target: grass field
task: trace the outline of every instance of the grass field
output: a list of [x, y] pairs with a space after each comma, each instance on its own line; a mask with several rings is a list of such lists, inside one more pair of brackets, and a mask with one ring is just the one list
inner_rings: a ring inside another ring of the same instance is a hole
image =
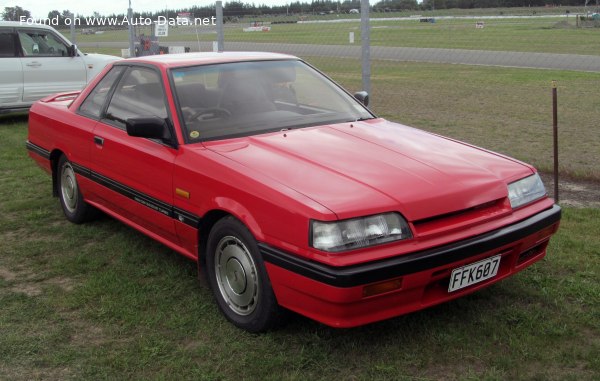
[[[600, 48], [597, 42], [600, 37], [600, 28], [575, 28], [574, 16], [568, 22], [563, 19], [551, 18], [527, 19], [493, 19], [485, 21], [486, 25], [485, 29], [475, 29], [475, 20], [439, 20], [436, 24], [421, 23], [417, 20], [403, 21], [371, 21], [371, 44], [378, 46], [388, 46], [506, 51], [596, 55], [600, 55]], [[354, 31], [356, 44], [360, 44], [360, 23], [344, 23], [302, 24], [273, 24], [270, 32], [245, 33], [241, 30], [249, 23], [226, 24], [225, 33], [225, 43], [232, 41], [276, 43], [332, 44], [345, 45], [349, 44], [349, 33]], [[198, 32], [192, 27], [170, 28], [168, 37], [161, 38], [161, 41], [185, 41], [189, 47], [197, 41], [216, 41], [216, 35], [213, 28], [199, 27]], [[103, 42], [128, 41], [125, 29], [118, 31], [107, 31], [102, 34], [92, 35], [77, 35], [77, 42]], [[146, 34], [150, 34], [151, 29], [147, 28]]]
[[600, 253], [600, 209], [566, 209], [560, 231], [551, 242], [548, 258], [516, 276], [474, 295], [414, 314], [352, 330], [334, 330], [295, 315], [283, 329], [257, 336], [236, 330], [221, 317], [205, 284], [197, 281], [195, 265], [140, 234], [107, 217], [86, 225], [72, 225], [63, 218], [58, 201], [50, 196], [50, 178], [28, 159], [25, 148], [26, 122], [3, 119], [0, 128], [0, 379], [19, 380], [52, 379], [280, 379], [433, 380], [441, 379], [486, 380], [524, 379], [533, 380], [596, 380], [600, 372]]

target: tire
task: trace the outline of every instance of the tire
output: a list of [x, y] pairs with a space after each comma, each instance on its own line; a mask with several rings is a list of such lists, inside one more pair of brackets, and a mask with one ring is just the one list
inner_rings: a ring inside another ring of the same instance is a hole
[[73, 167], [65, 155], [61, 155], [57, 167], [57, 181], [58, 193], [63, 212], [67, 220], [73, 223], [79, 224], [91, 220], [97, 216], [98, 212], [95, 208], [84, 201], [80, 190], [77, 181]]
[[205, 269], [210, 286], [219, 308], [228, 320], [238, 327], [253, 333], [262, 332], [272, 328], [279, 324], [283, 317], [282, 308], [278, 305], [255, 239], [246, 227], [238, 220], [230, 216], [218, 221], [212, 228], [207, 241], [206, 264]]

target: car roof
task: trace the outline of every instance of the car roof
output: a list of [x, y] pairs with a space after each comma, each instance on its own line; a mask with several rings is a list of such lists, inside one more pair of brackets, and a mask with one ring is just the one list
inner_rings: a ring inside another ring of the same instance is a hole
[[193, 53], [171, 54], [149, 56], [132, 58], [119, 61], [114, 64], [121, 65], [131, 63], [144, 63], [167, 68], [181, 67], [198, 65], [250, 61], [273, 60], [299, 60], [295, 56], [277, 53], [259, 52], [202, 52], [200, 53]]
[[48, 25], [37, 23], [33, 23], [29, 24], [24, 22], [22, 23], [19, 21], [0, 21], [0, 27], [9, 27], [13, 28], [18, 27], [33, 28], [51, 30], [55, 30], [54, 28]]

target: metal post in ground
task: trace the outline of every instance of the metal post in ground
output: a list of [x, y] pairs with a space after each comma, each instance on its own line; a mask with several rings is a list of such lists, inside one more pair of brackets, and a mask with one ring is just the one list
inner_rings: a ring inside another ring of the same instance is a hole
[[217, 39], [218, 51], [220, 52], [224, 51], [224, 41], [223, 18], [223, 12], [222, 1], [216, 1], [216, 12], [217, 34]]
[[554, 170], [554, 197], [556, 202], [559, 202], [559, 176], [558, 169], [559, 171], [558, 150], [558, 129], [557, 106], [557, 85], [556, 81], [552, 81], [552, 95], [553, 117], [553, 136]]
[[[361, 0], [361, 31], [362, 53], [362, 90], [363, 90], [370, 94], [371, 92], [371, 83], [370, 79], [371, 75], [370, 56], [370, 38], [369, 15], [369, 0]], [[371, 95], [371, 101], [373, 98]]]
[[134, 32], [134, 27], [132, 22], [133, 18], [133, 11], [131, 5], [131, 0], [129, 0], [129, 6], [127, 12], [127, 17], [129, 22], [128, 25], [128, 43], [129, 47], [130, 57], [136, 57], [135, 53]]
[[75, 15], [72, 11], [70, 14], [71, 18], [70, 33], [70, 36], [71, 44], [76, 44], [75, 25]]

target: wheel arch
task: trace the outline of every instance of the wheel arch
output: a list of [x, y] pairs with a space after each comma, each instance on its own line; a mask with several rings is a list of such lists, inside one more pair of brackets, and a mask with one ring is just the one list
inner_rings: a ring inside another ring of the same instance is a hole
[[215, 224], [220, 220], [225, 217], [234, 215], [226, 211], [218, 209], [214, 209], [206, 213], [202, 218], [199, 225], [198, 234], [198, 263], [199, 267], [204, 267], [206, 263], [206, 254], [207, 242], [210, 232]]
[[57, 175], [58, 169], [58, 163], [61, 156], [65, 154], [59, 149], [54, 149], [50, 154], [49, 161], [50, 159], [50, 164], [52, 172], [52, 194], [55, 198], [59, 196]]
[[210, 210], [201, 218], [198, 230], [198, 265], [204, 267], [205, 263], [206, 247], [207, 240], [211, 230], [218, 221], [225, 217], [230, 216], [236, 219], [242, 223], [256, 240], [263, 239], [262, 230], [253, 215], [244, 207], [239, 203], [228, 198], [216, 198], [216, 208]]

